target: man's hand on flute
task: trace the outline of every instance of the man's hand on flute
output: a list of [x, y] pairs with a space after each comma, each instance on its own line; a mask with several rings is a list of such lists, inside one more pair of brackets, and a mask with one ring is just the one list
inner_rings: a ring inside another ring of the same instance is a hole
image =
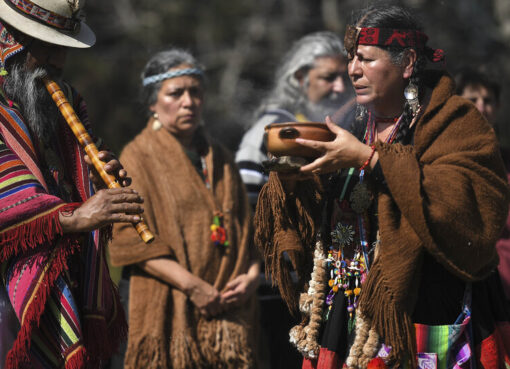
[[72, 212], [64, 213], [59, 213], [59, 219], [64, 233], [69, 233], [88, 232], [111, 223], [123, 222], [132, 223], [136, 223], [140, 222], [143, 211], [142, 203], [143, 199], [135, 190], [127, 188], [114, 188], [112, 189], [101, 189], [86, 201], [79, 207]]
[[[131, 177], [128, 177], [127, 172], [119, 161], [113, 153], [109, 151], [99, 151], [98, 154], [99, 159], [105, 163], [104, 170], [109, 174], [114, 176], [118, 182], [122, 187], [128, 187], [131, 183]], [[102, 189], [107, 187], [103, 180], [98, 173], [88, 155], [84, 155], [84, 159], [90, 168], [90, 172], [89, 176], [96, 190]]]
[[[98, 192], [90, 198], [74, 211], [69, 213], [61, 213], [59, 218], [64, 233], [87, 232], [101, 227], [110, 223], [119, 222], [125, 222], [136, 223], [141, 220], [143, 198], [133, 189], [121, 188], [107, 189], [106, 185], [93, 165], [88, 155], [83, 156], [90, 169], [89, 177]], [[109, 175], [113, 175], [123, 187], [131, 185], [131, 178], [127, 176], [127, 172], [116, 158], [114, 154], [108, 151], [100, 151], [98, 154], [99, 159], [105, 163], [104, 169]]]

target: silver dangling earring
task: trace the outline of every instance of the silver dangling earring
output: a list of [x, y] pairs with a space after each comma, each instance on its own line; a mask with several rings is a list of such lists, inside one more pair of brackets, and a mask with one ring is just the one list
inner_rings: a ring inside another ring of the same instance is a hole
[[157, 113], [153, 113], [153, 120], [152, 129], [155, 131], [157, 131], [162, 128], [162, 125], [160, 121], [159, 122], [159, 117]]
[[404, 96], [408, 103], [412, 111], [413, 117], [416, 115], [418, 110], [420, 106], [419, 105], [418, 95], [419, 95], [418, 87], [410, 80], [404, 91]]

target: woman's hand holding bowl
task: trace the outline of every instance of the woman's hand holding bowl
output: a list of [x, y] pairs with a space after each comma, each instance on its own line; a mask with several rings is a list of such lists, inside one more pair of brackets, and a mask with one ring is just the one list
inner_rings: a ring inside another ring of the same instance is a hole
[[314, 173], [319, 174], [333, 172], [339, 169], [353, 167], [357, 168], [361, 167], [370, 156], [372, 151], [371, 147], [361, 142], [349, 132], [339, 127], [331, 121], [330, 117], [326, 117], [326, 123], [328, 127], [336, 136], [334, 140], [328, 142], [308, 140], [300, 138], [296, 138], [296, 142], [300, 144], [318, 150], [324, 154], [311, 163], [300, 168], [301, 173], [306, 174]]

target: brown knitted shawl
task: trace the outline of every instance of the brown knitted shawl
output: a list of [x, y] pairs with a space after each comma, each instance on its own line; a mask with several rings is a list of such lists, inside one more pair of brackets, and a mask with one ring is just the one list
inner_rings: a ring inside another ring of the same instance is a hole
[[[251, 243], [251, 229], [250, 210], [244, 188], [230, 154], [222, 147], [214, 143], [210, 143], [206, 160], [214, 194], [208, 190], [178, 141], [163, 128], [155, 132], [149, 125], [123, 150], [120, 160], [134, 180], [132, 186], [144, 197], [145, 219], [157, 238], [149, 245], [144, 244], [130, 225], [117, 225], [114, 230], [114, 239], [111, 245], [111, 257], [114, 265], [129, 265], [157, 257], [169, 257], [221, 291], [230, 280], [247, 271], [255, 255]], [[249, 368], [253, 366], [254, 298], [243, 307], [225, 313], [216, 319], [207, 320], [201, 317], [198, 311], [182, 292], [134, 267], [130, 282], [129, 321], [129, 336], [125, 365], [126, 369], [151, 368]], [[222, 210], [230, 246], [227, 253], [223, 247], [213, 245], [210, 240], [210, 228], [215, 210]]]
[[[423, 113], [416, 123], [413, 146], [393, 145], [378, 143], [376, 147], [388, 189], [380, 191], [378, 197], [379, 226], [381, 242], [378, 253], [362, 290], [359, 307], [367, 321], [393, 350], [391, 359], [398, 363], [406, 357], [415, 357], [416, 345], [412, 316], [421, 279], [427, 277], [421, 275], [424, 251], [430, 253], [450, 272], [469, 282], [485, 278], [498, 264], [495, 244], [507, 217], [509, 192], [504, 169], [494, 131], [472, 104], [454, 94], [454, 81], [444, 73], [427, 72], [425, 82], [431, 91], [430, 99]], [[256, 242], [265, 252], [265, 256], [280, 253], [271, 248], [281, 243], [276, 233], [260, 228], [261, 219], [268, 217], [268, 209], [258, 208], [256, 218]], [[314, 257], [308, 251], [314, 249], [309, 245], [301, 245], [301, 259]], [[262, 204], [272, 202], [266, 189]], [[308, 213], [318, 213], [315, 208]], [[259, 242], [273, 238], [271, 242]]]

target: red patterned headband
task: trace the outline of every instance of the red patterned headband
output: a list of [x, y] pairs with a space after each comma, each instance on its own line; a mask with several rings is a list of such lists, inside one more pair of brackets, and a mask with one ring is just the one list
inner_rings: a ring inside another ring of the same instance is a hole
[[344, 44], [349, 56], [353, 56], [355, 52], [357, 45], [366, 45], [386, 47], [390, 46], [403, 48], [410, 47], [425, 51], [426, 56], [433, 62], [444, 61], [444, 51], [440, 49], [432, 49], [426, 46], [428, 36], [423, 32], [416, 30], [381, 28], [363, 27], [359, 27], [348, 25], [345, 33]]
[[69, 32], [75, 34], [79, 32], [81, 23], [78, 14], [73, 14], [72, 18], [66, 17], [41, 7], [29, 0], [6, 0], [6, 2], [19, 12], [21, 12], [35, 20], [54, 28]]

